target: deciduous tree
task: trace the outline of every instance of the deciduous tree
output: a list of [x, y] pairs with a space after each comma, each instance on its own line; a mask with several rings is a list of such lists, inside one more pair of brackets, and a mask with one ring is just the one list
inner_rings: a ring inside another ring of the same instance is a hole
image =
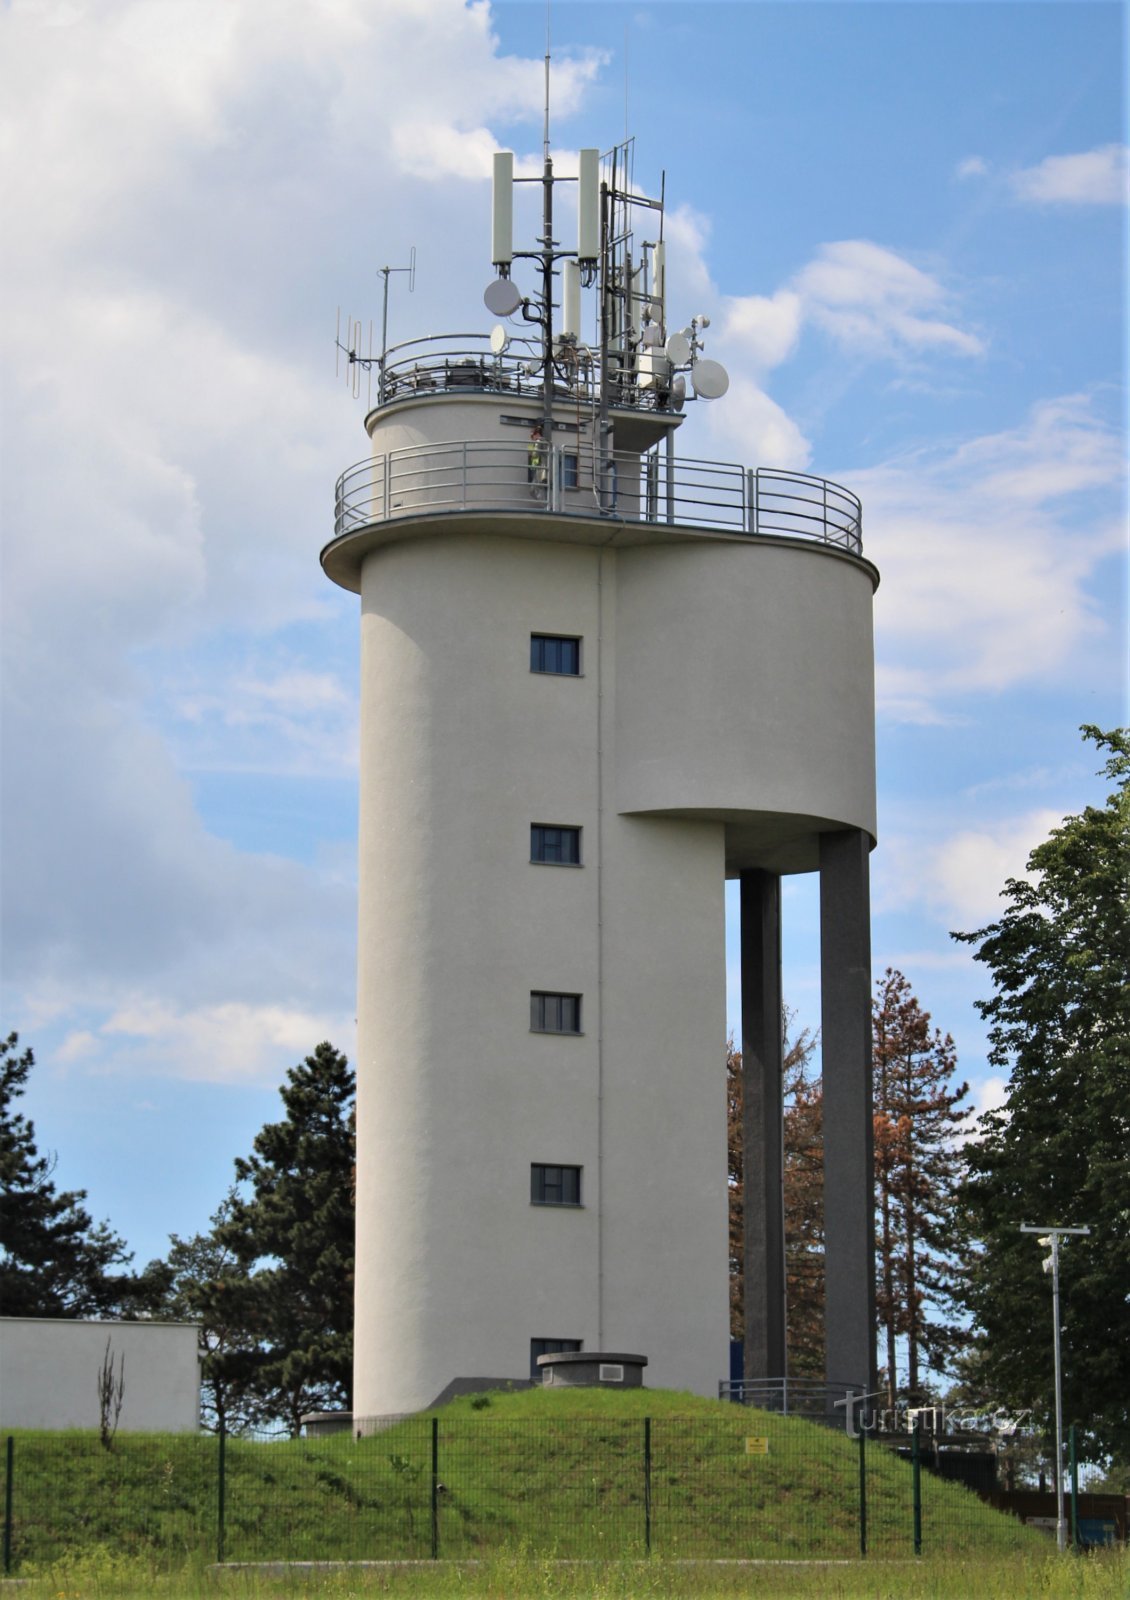
[[1009, 1076], [1004, 1105], [982, 1117], [967, 1150], [968, 1176], [963, 1188], [964, 1217], [973, 1263], [966, 1300], [980, 1333], [980, 1364], [993, 1399], [1050, 1413], [1054, 1393], [1050, 1290], [1033, 1237], [1019, 1233], [1020, 1224], [1089, 1225], [1090, 1237], [1066, 1241], [1061, 1254], [1061, 1299], [1065, 1417], [1087, 1425], [1093, 1452], [1130, 1462], [1130, 986], [1127, 973], [1130, 954], [1130, 730], [1103, 731], [1087, 725], [1084, 736], [1107, 753], [1104, 773], [1115, 786], [1106, 803], [1067, 817], [1028, 857], [1028, 877], [1005, 882], [1006, 909], [995, 923], [954, 937], [970, 945], [991, 976], [995, 994], [977, 1006], [989, 1025], [990, 1061]]

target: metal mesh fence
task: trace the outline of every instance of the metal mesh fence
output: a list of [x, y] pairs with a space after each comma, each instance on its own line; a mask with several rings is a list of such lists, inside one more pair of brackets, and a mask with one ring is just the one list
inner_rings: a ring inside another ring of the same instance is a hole
[[811, 1423], [736, 1406], [708, 1416], [509, 1418], [455, 1412], [366, 1424], [363, 1435], [263, 1439], [120, 1435], [108, 1451], [93, 1434], [17, 1435], [8, 1448], [4, 1532], [5, 1571], [66, 1560], [97, 1546], [175, 1566], [190, 1557], [231, 1561], [463, 1558], [513, 1552], [564, 1558], [841, 1558], [963, 1552], [1006, 1553], [1041, 1537], [941, 1473], [929, 1445], [898, 1438], [851, 1437]]

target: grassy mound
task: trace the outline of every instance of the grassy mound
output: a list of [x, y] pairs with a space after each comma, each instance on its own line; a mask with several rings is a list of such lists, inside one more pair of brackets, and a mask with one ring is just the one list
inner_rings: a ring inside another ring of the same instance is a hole
[[[97, 1547], [170, 1565], [222, 1555], [227, 1561], [408, 1559], [485, 1557], [507, 1552], [574, 1558], [851, 1558], [859, 1553], [861, 1460], [858, 1443], [812, 1424], [687, 1395], [660, 1391], [536, 1390], [465, 1398], [357, 1440], [347, 1435], [279, 1442], [226, 1441], [221, 1499], [219, 1441], [206, 1437], [121, 1435], [109, 1452], [90, 1434], [17, 1434], [13, 1498], [13, 1561], [54, 1562]], [[986, 1506], [967, 1490], [922, 1473], [922, 1544], [925, 1552], [991, 1556], [1036, 1547], [1040, 1537]], [[881, 1447], [868, 1443], [864, 1460], [868, 1547], [871, 1554], [908, 1555], [914, 1550], [911, 1467]], [[438, 1479], [433, 1513], [433, 1447]]]

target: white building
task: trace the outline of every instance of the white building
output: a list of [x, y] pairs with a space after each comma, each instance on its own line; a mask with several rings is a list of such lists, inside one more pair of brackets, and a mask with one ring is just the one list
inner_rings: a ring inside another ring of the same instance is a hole
[[[543, 250], [532, 253], [543, 283], [534, 360], [503, 338], [427, 340], [392, 350], [377, 366], [378, 400], [366, 419], [372, 456], [340, 480], [336, 536], [321, 554], [329, 578], [360, 595], [362, 639], [355, 1418], [421, 1409], [457, 1379], [526, 1377], [538, 1352], [558, 1347], [646, 1353], [649, 1384], [712, 1394], [728, 1371], [724, 879], [742, 876], [745, 1037], [750, 1142], [747, 1374], [784, 1373], [779, 1186], [779, 874], [821, 869], [824, 898], [825, 1051], [829, 1117], [829, 1377], [867, 1383], [871, 1358], [866, 856], [875, 834], [871, 602], [877, 574], [860, 554], [858, 502], [823, 480], [676, 459], [680, 365], [703, 392], [724, 387], [697, 338], [672, 340], [665, 325], [662, 247], [632, 257], [621, 151], [606, 162], [603, 196], [581, 186], [580, 272], [555, 244], [550, 253], [562, 268], [564, 340]], [[601, 349], [589, 352], [576, 338], [578, 280], [595, 274], [605, 293]], [[496, 194], [494, 309], [514, 300], [504, 192]]]
[[152, 1321], [110, 1321], [0, 1317], [0, 1429], [98, 1429], [100, 1422], [99, 1379], [107, 1362], [120, 1389], [119, 1431], [188, 1432], [200, 1427], [199, 1331], [196, 1324]]

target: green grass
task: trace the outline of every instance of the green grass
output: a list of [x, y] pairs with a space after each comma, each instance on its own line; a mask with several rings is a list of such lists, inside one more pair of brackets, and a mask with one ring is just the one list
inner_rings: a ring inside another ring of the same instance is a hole
[[[610, 1560], [641, 1558], [858, 1559], [859, 1453], [854, 1441], [807, 1423], [672, 1392], [542, 1391], [465, 1398], [438, 1411], [438, 1550], [445, 1559]], [[93, 1435], [21, 1434], [15, 1439], [13, 1569], [22, 1573], [81, 1562], [100, 1550], [106, 1559], [170, 1571], [214, 1559], [218, 1544], [217, 1441], [212, 1438], [122, 1435], [108, 1453]], [[232, 1440], [227, 1444], [224, 1551], [226, 1562], [393, 1559], [430, 1557], [432, 1419], [428, 1413], [361, 1440], [347, 1436], [266, 1443]], [[984, 1505], [970, 1492], [922, 1473], [923, 1550], [926, 1555], [986, 1559], [1046, 1551], [1044, 1537]], [[912, 1556], [911, 1468], [874, 1444], [866, 1450], [869, 1555]], [[644, 1474], [644, 1417], [651, 1417], [650, 1528]], [[749, 1436], [769, 1439], [768, 1455], [746, 1454]]]

